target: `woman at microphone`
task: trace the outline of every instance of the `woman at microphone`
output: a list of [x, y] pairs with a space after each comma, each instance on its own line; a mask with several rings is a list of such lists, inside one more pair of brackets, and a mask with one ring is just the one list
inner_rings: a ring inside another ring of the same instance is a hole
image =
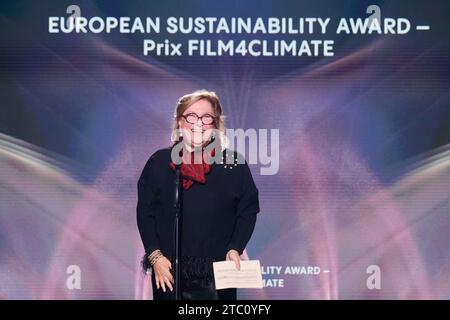
[[236, 289], [215, 290], [212, 262], [217, 261], [230, 260], [235, 262], [236, 268], [240, 269], [240, 258], [253, 232], [259, 207], [258, 191], [247, 163], [241, 155], [226, 148], [224, 118], [219, 98], [214, 92], [201, 90], [182, 96], [178, 101], [175, 111], [171, 147], [158, 150], [150, 156], [140, 176], [138, 183], [137, 223], [145, 251], [143, 262], [144, 269], [152, 268], [153, 299], [158, 300], [169, 300], [174, 299], [174, 190], [175, 170], [179, 163], [182, 192], [181, 263], [180, 282], [182, 299], [219, 299], [236, 300]]

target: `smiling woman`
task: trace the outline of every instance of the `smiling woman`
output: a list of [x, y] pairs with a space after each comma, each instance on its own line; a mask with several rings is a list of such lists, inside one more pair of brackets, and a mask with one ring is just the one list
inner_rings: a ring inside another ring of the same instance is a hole
[[[202, 90], [185, 95], [179, 99], [175, 111], [172, 137], [172, 147], [156, 151], [146, 163], [138, 182], [137, 222], [146, 253], [143, 262], [144, 269], [152, 269], [153, 298], [167, 300], [174, 299], [173, 290], [174, 281], [173, 270], [175, 250], [174, 245], [174, 186], [176, 168], [173, 150], [181, 145], [180, 177], [182, 189], [181, 260], [181, 272], [180, 283], [182, 299], [236, 299], [236, 289], [215, 290], [212, 262], [230, 260], [235, 262], [236, 268], [240, 269], [240, 258], [253, 232], [259, 207], [258, 192], [247, 163], [239, 153], [227, 149], [224, 137], [224, 119], [219, 98], [214, 92]], [[209, 162], [219, 154], [220, 161]]]

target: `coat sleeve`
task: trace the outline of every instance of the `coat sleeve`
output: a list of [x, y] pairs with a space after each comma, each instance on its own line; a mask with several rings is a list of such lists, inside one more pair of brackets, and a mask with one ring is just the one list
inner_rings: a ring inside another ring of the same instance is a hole
[[155, 250], [160, 248], [159, 240], [156, 229], [156, 212], [159, 208], [159, 200], [154, 188], [155, 178], [154, 180], [155, 165], [154, 160], [155, 156], [153, 154], [146, 164], [141, 174], [137, 184], [138, 191], [137, 214], [137, 223], [140, 235], [147, 255]]
[[235, 226], [232, 237], [227, 249], [229, 250], [233, 249], [242, 254], [253, 232], [256, 223], [257, 213], [260, 211], [258, 194], [258, 190], [255, 184], [249, 167], [246, 161], [242, 165], [242, 178], [241, 182], [242, 187], [240, 196], [237, 205]]

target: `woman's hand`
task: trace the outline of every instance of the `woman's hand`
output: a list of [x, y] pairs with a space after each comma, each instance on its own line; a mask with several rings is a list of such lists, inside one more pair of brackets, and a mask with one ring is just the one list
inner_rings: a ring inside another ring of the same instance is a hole
[[239, 254], [237, 250], [231, 249], [233, 250], [229, 250], [226, 256], [226, 260], [229, 261], [234, 261], [236, 265], [236, 269], [239, 270], [240, 270], [240, 258]]
[[171, 285], [175, 282], [174, 281], [171, 271], [171, 262], [165, 257], [163, 256], [159, 258], [156, 261], [153, 266], [153, 270], [155, 273], [155, 277], [157, 289], [162, 288], [165, 293], [166, 290], [166, 285], [172, 292], [173, 290], [173, 286]]

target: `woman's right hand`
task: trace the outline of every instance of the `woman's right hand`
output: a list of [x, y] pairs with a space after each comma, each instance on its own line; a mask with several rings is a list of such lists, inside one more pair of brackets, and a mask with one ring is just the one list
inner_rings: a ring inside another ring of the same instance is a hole
[[166, 290], [166, 285], [172, 292], [173, 290], [173, 286], [174, 280], [171, 271], [171, 263], [166, 257], [162, 256], [155, 262], [153, 266], [153, 270], [155, 274], [155, 277], [157, 289], [162, 288], [165, 293]]

